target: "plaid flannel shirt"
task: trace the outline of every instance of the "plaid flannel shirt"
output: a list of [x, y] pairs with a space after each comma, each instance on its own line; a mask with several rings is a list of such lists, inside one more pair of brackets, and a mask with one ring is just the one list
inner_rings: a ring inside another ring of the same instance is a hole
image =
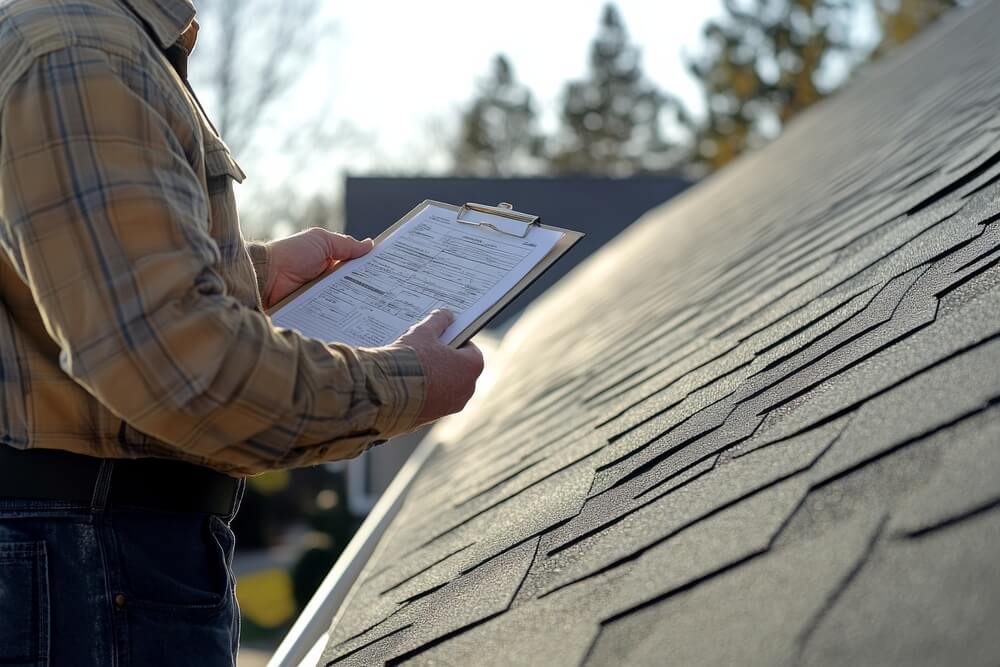
[[259, 281], [267, 271], [267, 249], [243, 242], [236, 211], [232, 183], [245, 177], [161, 50], [176, 44], [192, 47], [194, 7], [189, 0], [5, 0], [0, 2], [0, 311], [0, 444], [14, 447], [59, 449], [103, 457], [158, 457], [183, 459], [235, 475], [355, 456], [378, 440], [412, 429], [424, 402], [424, 374], [411, 348], [361, 349], [316, 341], [273, 327], [261, 308]]

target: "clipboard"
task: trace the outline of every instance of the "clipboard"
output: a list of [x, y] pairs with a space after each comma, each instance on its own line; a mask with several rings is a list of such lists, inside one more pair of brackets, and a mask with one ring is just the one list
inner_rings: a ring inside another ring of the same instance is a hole
[[[586, 235], [581, 232], [542, 224], [539, 216], [514, 210], [510, 203], [500, 203], [496, 207], [470, 202], [460, 206], [433, 200], [425, 199], [373, 240], [376, 247], [426, 208], [432, 206], [456, 212], [456, 223], [487, 228], [502, 234], [522, 238], [526, 236], [531, 225], [560, 233], [561, 237], [547, 254], [501, 298], [465, 328], [448, 344], [456, 349], [467, 342], [499, 314], [506, 306], [540, 277], [561, 257]], [[308, 283], [303, 285], [266, 311], [268, 315], [272, 315], [341, 266], [336, 265]]]

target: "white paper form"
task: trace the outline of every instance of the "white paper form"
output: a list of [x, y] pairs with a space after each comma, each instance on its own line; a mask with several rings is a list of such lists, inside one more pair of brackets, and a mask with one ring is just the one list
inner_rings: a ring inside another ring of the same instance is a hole
[[392, 343], [411, 326], [436, 308], [447, 308], [455, 314], [455, 320], [441, 338], [447, 344], [507, 293], [546, 256], [562, 236], [561, 232], [530, 226], [524, 239], [486, 228], [458, 223], [456, 211], [428, 205], [364, 256], [345, 264], [271, 315], [276, 326], [294, 329], [306, 336], [329, 342], [340, 342], [362, 347], [376, 347]]

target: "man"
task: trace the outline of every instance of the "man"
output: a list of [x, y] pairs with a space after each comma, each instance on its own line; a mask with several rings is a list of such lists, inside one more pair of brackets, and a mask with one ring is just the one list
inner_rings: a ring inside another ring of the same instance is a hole
[[191, 0], [0, 0], [0, 412], [0, 662], [7, 664], [105, 665], [232, 664], [239, 638], [230, 567], [234, 541], [228, 525], [238, 505], [239, 478], [268, 469], [305, 465], [357, 455], [374, 443], [461, 409], [472, 394], [483, 360], [474, 346], [452, 351], [438, 341], [451, 316], [438, 311], [386, 349], [360, 349], [314, 341], [272, 326], [262, 311], [331, 265], [367, 252], [372, 244], [314, 229], [267, 245], [243, 243], [234, 206], [233, 183], [244, 177], [186, 85], [186, 57], [197, 38]]

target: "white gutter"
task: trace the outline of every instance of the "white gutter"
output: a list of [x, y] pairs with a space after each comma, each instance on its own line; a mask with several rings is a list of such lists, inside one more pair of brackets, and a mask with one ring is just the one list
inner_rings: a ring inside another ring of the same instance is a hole
[[398, 512], [414, 479], [439, 442], [435, 427], [421, 442], [375, 505], [298, 618], [268, 663], [268, 667], [297, 667], [301, 665], [315, 666], [326, 643], [327, 633], [334, 617], [386, 529]]

